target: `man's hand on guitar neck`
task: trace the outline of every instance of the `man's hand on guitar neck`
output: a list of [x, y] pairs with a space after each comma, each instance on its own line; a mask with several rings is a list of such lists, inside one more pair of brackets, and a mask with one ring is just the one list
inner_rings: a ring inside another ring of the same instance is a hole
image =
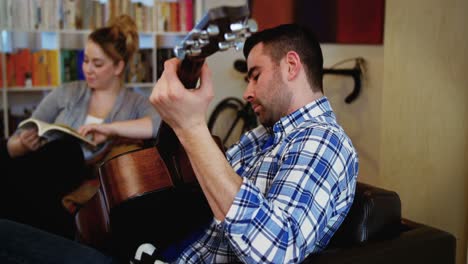
[[194, 129], [198, 126], [206, 126], [206, 118], [205, 116], [208, 106], [214, 97], [211, 73], [205, 62], [201, 71], [201, 79], [200, 86], [196, 89], [186, 89], [191, 87], [184, 87], [177, 74], [177, 70], [181, 63], [179, 59], [174, 58], [166, 61], [164, 65], [164, 71], [161, 77], [156, 84], [150, 97], [150, 101], [156, 108], [164, 121], [177, 133]]
[[213, 212], [215, 217], [220, 220], [224, 220], [242, 183], [242, 179], [236, 174], [215, 142], [210, 133], [205, 119], [207, 108], [213, 97], [213, 88], [210, 70], [206, 64], [202, 67], [200, 87], [197, 89], [186, 89], [177, 76], [177, 70], [181, 62], [177, 59], [172, 59], [165, 62], [165, 69], [161, 77], [154, 88], [150, 97], [150, 101], [158, 111], [164, 121], [173, 129], [187, 153], [194, 171]]

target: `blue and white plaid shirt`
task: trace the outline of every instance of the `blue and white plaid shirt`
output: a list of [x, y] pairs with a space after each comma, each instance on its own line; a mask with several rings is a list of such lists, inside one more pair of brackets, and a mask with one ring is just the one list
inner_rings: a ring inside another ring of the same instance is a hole
[[327, 97], [323, 97], [280, 119], [270, 131], [261, 126], [245, 134], [238, 143], [227, 151], [227, 157], [231, 165], [244, 180], [224, 221], [219, 223], [214, 220], [203, 236], [187, 248], [178, 259], [178, 263], [229, 263], [241, 261], [247, 263], [295, 263], [300, 262], [311, 253], [323, 250], [345, 217], [353, 201], [358, 170], [358, 157], [351, 141], [337, 122]]

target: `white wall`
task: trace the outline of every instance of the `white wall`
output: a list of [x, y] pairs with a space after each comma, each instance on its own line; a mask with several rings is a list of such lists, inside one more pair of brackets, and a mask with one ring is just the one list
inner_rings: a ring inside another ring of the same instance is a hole
[[[359, 57], [364, 57], [366, 64], [366, 69], [364, 73], [362, 84], [361, 93], [356, 100], [349, 104], [344, 102], [345, 97], [352, 91], [354, 84], [352, 77], [336, 75], [324, 75], [324, 93], [330, 100], [338, 120], [352, 140], [354, 145], [357, 149], [360, 163], [358, 180], [374, 184], [377, 184], [379, 171], [378, 164], [379, 157], [380, 125], [380, 111], [383, 70], [383, 45], [351, 45], [321, 44], [324, 57], [324, 67], [329, 68], [336, 63], [350, 58]], [[337, 66], [337, 68], [350, 68], [354, 67], [354, 61]]]
[[402, 201], [403, 216], [451, 232], [457, 239], [457, 264], [465, 262], [466, 247], [468, 230], [468, 100], [468, 17], [465, 13], [468, 9], [468, 0], [394, 0], [387, 2], [386, 8], [384, 66], [384, 82], [382, 94], [380, 177], [382, 184], [398, 192]]
[[237, 97], [242, 99], [242, 95], [246, 86], [244, 79], [245, 74], [242, 74], [235, 70], [233, 66], [236, 59], [244, 59], [241, 51], [237, 52], [231, 48], [230, 50], [216, 53], [209, 57], [208, 56], [207, 62], [212, 72], [214, 84], [215, 93], [215, 97], [208, 110], [208, 115], [212, 112], [213, 108], [223, 99], [227, 97]]

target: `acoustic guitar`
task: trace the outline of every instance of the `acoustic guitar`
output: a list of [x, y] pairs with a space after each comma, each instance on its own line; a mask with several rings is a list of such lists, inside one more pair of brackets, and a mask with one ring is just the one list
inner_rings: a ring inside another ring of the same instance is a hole
[[[78, 238], [81, 242], [105, 251], [124, 260], [130, 259], [141, 243], [151, 243], [160, 251], [178, 251], [195, 239], [213, 219], [213, 214], [198, 183], [185, 151], [170, 127], [164, 121], [160, 126], [155, 146], [121, 154], [103, 163], [99, 168], [99, 173], [101, 186], [97, 195], [83, 208], [76, 215]], [[207, 57], [216, 52], [226, 50], [233, 47], [239, 50], [243, 48], [244, 39], [257, 30], [257, 25], [249, 16], [248, 6], [220, 7], [209, 10], [195, 27], [174, 49], [176, 56], [183, 60], [177, 74], [186, 88], [195, 88], [199, 79], [202, 65]], [[222, 143], [214, 137], [221, 149]]]

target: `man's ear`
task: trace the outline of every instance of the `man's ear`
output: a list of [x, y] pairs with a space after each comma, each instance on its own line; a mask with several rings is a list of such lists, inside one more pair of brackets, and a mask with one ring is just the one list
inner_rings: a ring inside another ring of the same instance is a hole
[[294, 51], [290, 51], [285, 55], [286, 62], [288, 69], [287, 80], [290, 81], [294, 79], [298, 76], [300, 71], [302, 68], [302, 63], [298, 54]]
[[121, 75], [123, 73], [125, 66], [124, 62], [122, 61], [124, 60], [119, 60], [119, 61], [116, 66], [114, 73], [117, 76]]

